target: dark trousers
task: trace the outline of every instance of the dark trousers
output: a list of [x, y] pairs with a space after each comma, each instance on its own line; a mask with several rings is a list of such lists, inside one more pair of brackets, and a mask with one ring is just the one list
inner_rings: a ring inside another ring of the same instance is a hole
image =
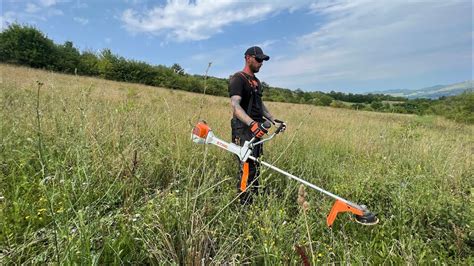
[[[236, 156], [238, 162], [238, 166], [239, 170], [237, 176], [238, 181], [237, 186], [238, 190], [240, 194], [240, 200], [241, 204], [252, 204], [253, 196], [258, 193], [258, 187], [259, 185], [258, 178], [260, 171], [260, 163], [254, 161], [249, 159], [245, 162], [241, 162], [239, 158]], [[246, 140], [247, 141], [251, 140], [253, 136], [248, 126], [247, 126], [234, 117], [231, 121], [232, 131], [232, 142], [242, 147]], [[259, 158], [263, 153], [263, 145], [259, 144], [252, 149], [252, 154], [255, 158]]]

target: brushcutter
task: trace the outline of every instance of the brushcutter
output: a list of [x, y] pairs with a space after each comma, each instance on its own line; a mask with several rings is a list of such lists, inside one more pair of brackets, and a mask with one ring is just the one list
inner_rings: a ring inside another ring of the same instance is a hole
[[[373, 225], [377, 224], [379, 220], [374, 214], [369, 211], [365, 205], [359, 205], [334, 194], [319, 187], [301, 178], [291, 174], [270, 164], [252, 156], [252, 149], [257, 145], [268, 141], [281, 132], [284, 126], [282, 121], [275, 121], [281, 125], [271, 134], [266, 138], [258, 139], [254, 138], [249, 141], [245, 141], [243, 146], [235, 145], [237, 144], [227, 142], [215, 136], [211, 129], [206, 122], [202, 121], [197, 123], [192, 132], [192, 141], [199, 144], [213, 144], [238, 156], [240, 161], [244, 162], [250, 159], [301, 183], [310, 187], [336, 200], [335, 201], [326, 220], [328, 226], [331, 227], [338, 214], [342, 212], [351, 212], [354, 216], [356, 222], [365, 225]], [[267, 121], [263, 125], [269, 129], [272, 125]]]

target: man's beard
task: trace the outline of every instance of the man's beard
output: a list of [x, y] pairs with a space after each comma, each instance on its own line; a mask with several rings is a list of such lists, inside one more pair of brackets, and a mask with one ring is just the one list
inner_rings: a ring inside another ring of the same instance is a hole
[[259, 69], [260, 67], [252, 65], [250, 67], [253, 73], [258, 73], [259, 71]]

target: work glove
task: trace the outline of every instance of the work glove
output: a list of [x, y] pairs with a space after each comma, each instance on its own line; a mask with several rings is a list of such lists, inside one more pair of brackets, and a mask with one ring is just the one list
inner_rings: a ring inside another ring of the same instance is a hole
[[263, 123], [258, 123], [260, 122], [253, 121], [250, 125], [250, 129], [252, 133], [256, 138], [260, 138], [264, 136], [268, 132], [267, 128], [264, 127]]

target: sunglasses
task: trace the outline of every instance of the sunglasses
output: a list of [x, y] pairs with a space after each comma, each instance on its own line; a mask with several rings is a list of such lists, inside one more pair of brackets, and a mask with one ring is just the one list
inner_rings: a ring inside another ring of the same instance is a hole
[[262, 63], [264, 60], [260, 58], [255, 57], [257, 56], [252, 56], [258, 63]]

